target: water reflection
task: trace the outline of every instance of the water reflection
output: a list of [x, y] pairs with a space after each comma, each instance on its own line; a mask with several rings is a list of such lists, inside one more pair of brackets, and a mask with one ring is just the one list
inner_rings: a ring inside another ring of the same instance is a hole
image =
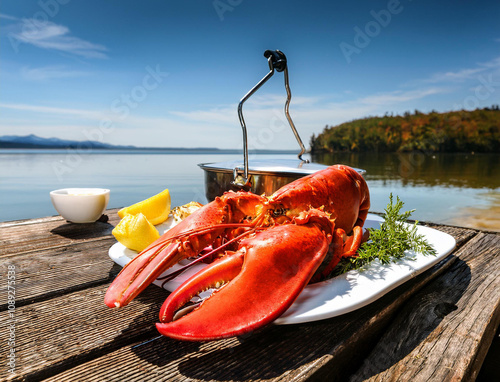
[[372, 198], [372, 211], [382, 211], [387, 203], [390, 192], [401, 197], [406, 202], [405, 209], [417, 209], [413, 216], [420, 220], [500, 231], [500, 154], [435, 154], [413, 153], [335, 153], [312, 157], [315, 162], [327, 164], [343, 163], [367, 170], [366, 179], [369, 185]]
[[313, 157], [313, 161], [326, 164], [344, 163], [367, 170], [366, 180], [396, 180], [404, 186], [441, 186], [496, 189], [500, 187], [500, 154], [426, 154], [418, 152], [416, 153], [342, 153], [326, 154]]
[[500, 231], [500, 191], [493, 191], [491, 192], [487, 192], [480, 196], [489, 201], [490, 203], [484, 206], [480, 206], [468, 207], [461, 209], [461, 217], [455, 220], [454, 224], [475, 228], [490, 230]]

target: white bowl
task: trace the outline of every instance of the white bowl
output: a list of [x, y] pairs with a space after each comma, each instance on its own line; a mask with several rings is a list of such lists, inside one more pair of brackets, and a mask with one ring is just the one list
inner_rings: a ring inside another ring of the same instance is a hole
[[107, 206], [109, 199], [110, 190], [98, 188], [67, 188], [55, 190], [50, 192], [51, 201], [58, 213], [67, 220], [74, 223], [89, 223], [97, 221], [101, 217]]

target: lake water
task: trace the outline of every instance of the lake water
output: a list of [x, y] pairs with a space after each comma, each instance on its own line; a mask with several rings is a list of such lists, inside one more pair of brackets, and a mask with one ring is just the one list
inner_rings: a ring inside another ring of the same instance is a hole
[[[50, 201], [49, 192], [55, 189], [69, 187], [96, 187], [109, 188], [111, 192], [109, 207], [120, 207], [132, 204], [157, 193], [166, 188], [170, 190], [173, 205], [181, 205], [193, 200], [205, 203], [204, 173], [196, 164], [241, 159], [241, 154], [235, 153], [159, 152], [108, 152], [95, 150], [88, 154], [69, 151], [45, 150], [1, 150], [0, 158], [0, 221], [5, 221], [48, 216], [57, 214]], [[428, 154], [422, 153], [406, 154], [340, 153], [312, 158], [314, 162], [328, 164], [341, 163], [365, 169], [372, 200], [372, 211], [382, 212], [388, 201], [389, 192], [399, 196], [405, 203], [405, 209], [416, 209], [413, 218], [425, 221], [491, 229], [500, 231], [500, 154]], [[295, 158], [294, 154], [279, 154], [253, 155], [257, 159], [274, 158]]]

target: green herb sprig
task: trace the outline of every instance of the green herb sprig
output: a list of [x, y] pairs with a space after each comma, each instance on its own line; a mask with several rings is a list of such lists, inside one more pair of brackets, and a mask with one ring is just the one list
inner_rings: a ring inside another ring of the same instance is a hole
[[406, 223], [415, 210], [411, 210], [403, 213], [400, 212], [404, 204], [397, 195], [396, 203], [393, 202], [392, 192], [389, 197], [389, 203], [385, 209], [384, 220], [378, 229], [369, 228], [370, 238], [368, 242], [363, 243], [359, 250], [357, 257], [345, 258], [337, 265], [335, 274], [338, 275], [354, 269], [359, 269], [377, 259], [383, 264], [388, 264], [409, 255], [404, 251], [410, 250], [426, 255], [435, 255], [436, 251], [427, 241], [424, 236], [417, 233], [417, 221], [413, 224]]

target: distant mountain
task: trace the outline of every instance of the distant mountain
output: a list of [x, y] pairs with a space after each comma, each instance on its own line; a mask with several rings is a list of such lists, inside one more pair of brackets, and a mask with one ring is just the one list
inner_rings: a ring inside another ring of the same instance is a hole
[[[32, 134], [25, 136], [16, 136], [12, 135], [0, 136], [0, 150], [5, 149], [73, 149], [80, 150], [84, 152], [91, 149], [108, 150], [131, 150], [157, 152], [181, 153], [192, 152], [194, 151], [199, 154], [206, 153], [230, 153], [239, 154], [242, 149], [221, 149], [213, 147], [192, 147], [188, 148], [182, 147], [139, 147], [131, 145], [126, 146], [114, 145], [104, 143], [96, 141], [83, 141], [65, 140], [57, 138], [43, 138]], [[254, 153], [261, 153], [265, 154], [272, 153], [288, 153], [295, 154], [297, 150], [249, 150]]]
[[91, 148], [98, 149], [133, 149], [137, 147], [133, 146], [118, 146], [95, 141], [83, 141], [65, 140], [57, 138], [43, 138], [32, 134], [25, 136], [17, 136], [13, 135], [3, 136], [0, 137], [0, 148], [56, 148], [72, 148], [87, 149]]

